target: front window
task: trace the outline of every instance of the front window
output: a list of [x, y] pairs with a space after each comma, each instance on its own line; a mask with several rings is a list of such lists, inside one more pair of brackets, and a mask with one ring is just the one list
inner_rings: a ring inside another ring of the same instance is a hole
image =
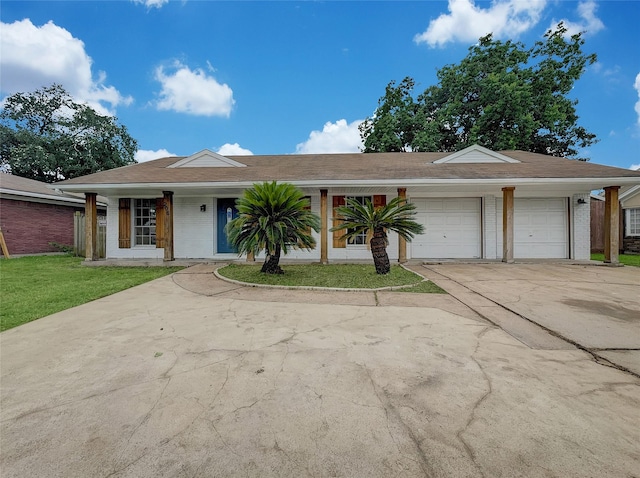
[[[367, 232], [363, 232], [350, 238], [346, 241], [348, 245], [367, 245]], [[371, 196], [352, 196], [345, 198], [348, 200], [354, 200], [360, 204], [364, 205], [367, 200], [371, 201]], [[351, 233], [351, 230], [347, 231]]]
[[640, 208], [635, 208], [631, 209], [627, 209], [627, 228], [628, 234], [626, 235], [633, 236], [640, 236]]
[[134, 227], [135, 245], [156, 245], [156, 199], [135, 199], [134, 206]]

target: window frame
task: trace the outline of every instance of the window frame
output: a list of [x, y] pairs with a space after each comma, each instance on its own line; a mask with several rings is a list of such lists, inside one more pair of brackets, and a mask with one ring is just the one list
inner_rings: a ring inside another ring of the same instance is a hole
[[[354, 237], [348, 238], [346, 242], [346, 247], [352, 249], [366, 249], [368, 245], [368, 237], [369, 235], [366, 231]], [[369, 201], [373, 201], [373, 196], [369, 195], [345, 195], [345, 205], [348, 207], [347, 201], [351, 199], [356, 199], [360, 204], [365, 205], [367, 198]], [[353, 242], [360, 240], [363, 242]]]
[[[132, 236], [132, 247], [139, 248], [156, 248], [157, 237], [156, 232], [156, 198], [133, 198], [131, 204], [132, 212], [131, 216]], [[139, 217], [139, 211], [147, 210], [148, 213]], [[144, 231], [145, 229], [149, 230], [145, 235]], [[150, 222], [145, 226], [144, 221]], [[141, 224], [138, 225], [139, 219]], [[140, 230], [141, 234], [137, 234]], [[148, 242], [144, 241], [148, 238]], [[139, 244], [139, 238], [141, 241]]]
[[625, 236], [632, 237], [640, 237], [640, 208], [627, 208], [625, 211]]

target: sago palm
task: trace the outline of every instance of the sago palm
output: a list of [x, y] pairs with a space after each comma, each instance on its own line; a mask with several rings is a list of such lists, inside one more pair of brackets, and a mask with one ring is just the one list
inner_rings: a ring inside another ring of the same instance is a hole
[[415, 206], [400, 197], [396, 197], [385, 206], [374, 207], [372, 203], [368, 198], [363, 204], [354, 199], [347, 199], [345, 205], [335, 209], [341, 223], [330, 230], [335, 231], [346, 230], [346, 233], [340, 238], [348, 240], [362, 234], [371, 235], [370, 246], [377, 274], [386, 274], [390, 272], [390, 263], [386, 249], [388, 242], [387, 231], [393, 231], [409, 242], [416, 234], [420, 234], [424, 231], [424, 227], [413, 220], [415, 213]]
[[276, 274], [283, 272], [279, 265], [280, 256], [287, 253], [290, 249], [302, 249], [309, 250], [315, 248], [316, 242], [310, 230], [320, 231], [320, 218], [310, 211], [309, 201], [301, 190], [290, 184], [273, 181], [256, 184], [245, 192], [236, 202], [238, 217], [229, 222], [226, 227], [226, 233], [229, 241], [237, 250], [239, 254], [250, 253], [256, 255], [262, 251], [266, 252], [266, 258], [261, 271], [265, 273]]

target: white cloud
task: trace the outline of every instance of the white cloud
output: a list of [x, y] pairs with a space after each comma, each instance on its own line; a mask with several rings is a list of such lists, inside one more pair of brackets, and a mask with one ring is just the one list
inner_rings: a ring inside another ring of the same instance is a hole
[[640, 170], [640, 164], [632, 164], [629, 169], [632, 170]]
[[162, 88], [157, 106], [158, 110], [168, 110], [195, 115], [206, 116], [218, 116], [229, 117], [234, 104], [233, 91], [227, 84], [221, 84], [213, 77], [208, 75], [201, 69], [192, 70], [187, 66], [179, 62], [175, 62], [169, 73], [165, 73], [165, 68], [161, 66], [157, 68], [155, 74], [156, 80], [161, 83]]
[[139, 150], [135, 153], [134, 157], [136, 161], [140, 163], [166, 157], [176, 156], [175, 154], [171, 153], [165, 149], [160, 149], [155, 151], [151, 150]]
[[560, 21], [562, 21], [567, 30], [565, 36], [568, 37], [582, 32], [586, 32], [589, 34], [594, 34], [605, 28], [604, 24], [595, 14], [598, 5], [592, 0], [587, 0], [578, 4], [577, 12], [581, 20], [580, 22], [572, 22], [566, 19], [558, 21], [553, 19], [549, 28], [554, 29]]
[[542, 12], [548, 0], [495, 0], [488, 9], [476, 6], [474, 0], [449, 0], [448, 5], [449, 13], [440, 15], [437, 19], [431, 21], [426, 31], [413, 37], [416, 43], [426, 43], [431, 47], [442, 46], [449, 42], [457, 41], [464, 42], [474, 42], [484, 35], [491, 33], [496, 37], [515, 37], [529, 30], [539, 22]]
[[232, 156], [234, 155], [238, 156], [243, 155], [253, 155], [253, 152], [247, 149], [243, 148], [237, 143], [229, 144], [231, 143], [226, 143], [220, 147], [217, 153], [223, 155], [228, 155]]
[[134, 100], [130, 97], [124, 97], [115, 87], [105, 85], [106, 73], [99, 72], [96, 79], [92, 72], [92, 58], [86, 53], [84, 43], [75, 37], [67, 30], [56, 25], [51, 21], [38, 28], [28, 19], [12, 23], [0, 23], [0, 50], [2, 54], [0, 58], [1, 91], [6, 94], [32, 91], [56, 83], [61, 84], [71, 95], [77, 101], [88, 104], [102, 114], [113, 114], [113, 110], [119, 105], [128, 105]]
[[134, 3], [138, 4], [142, 4], [146, 6], [148, 8], [161, 8], [164, 4], [168, 3], [169, 0], [133, 0]]
[[296, 146], [296, 153], [301, 154], [342, 153], [360, 152], [363, 145], [358, 127], [363, 120], [357, 120], [347, 125], [346, 119], [341, 119], [333, 123], [329, 122], [325, 123], [322, 131], [313, 130], [310, 134], [308, 140]]
[[640, 74], [639, 72], [635, 79], [634, 86], [637, 92], [638, 96], [638, 101], [636, 102], [634, 107], [635, 111], [638, 116], [637, 121], [637, 123], [640, 127]]

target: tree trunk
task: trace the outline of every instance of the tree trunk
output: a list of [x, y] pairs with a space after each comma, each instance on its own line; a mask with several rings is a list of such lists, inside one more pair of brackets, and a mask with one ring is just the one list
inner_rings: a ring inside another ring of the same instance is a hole
[[376, 228], [370, 242], [371, 250], [377, 274], [388, 274], [390, 271], [390, 263], [388, 255], [386, 251], [386, 235], [383, 228]]
[[279, 265], [281, 249], [279, 246], [276, 246], [275, 251], [273, 255], [267, 252], [267, 256], [261, 270], [262, 273], [271, 274], [283, 274], [284, 272]]

